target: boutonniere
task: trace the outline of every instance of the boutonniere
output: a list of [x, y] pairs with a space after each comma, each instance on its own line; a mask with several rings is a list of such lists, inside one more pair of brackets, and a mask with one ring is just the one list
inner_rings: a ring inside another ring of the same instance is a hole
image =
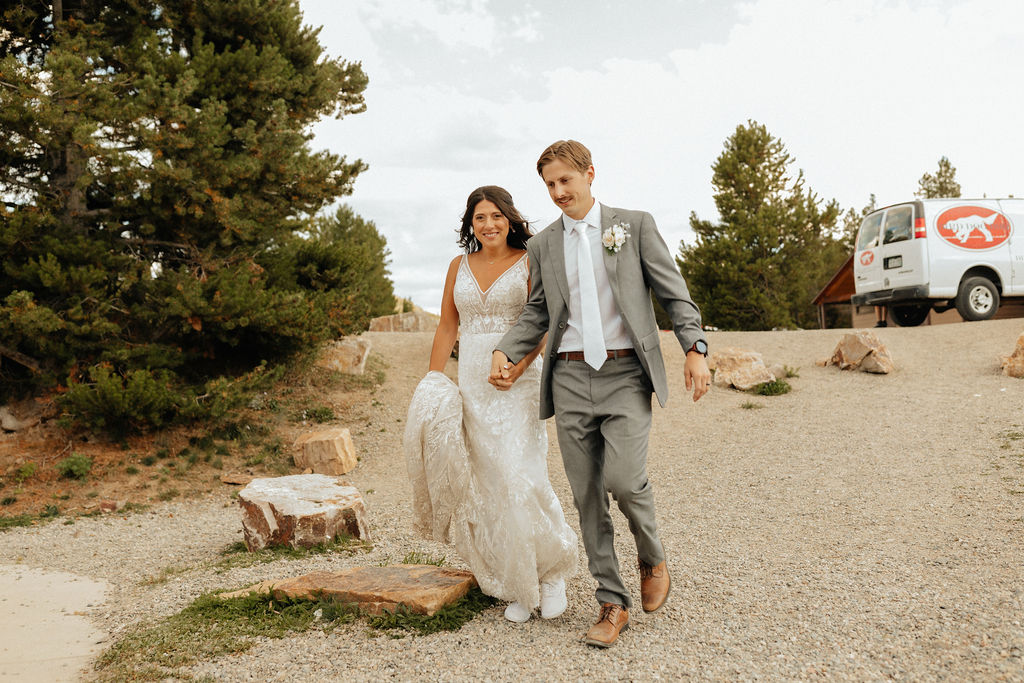
[[630, 235], [629, 231], [630, 227], [629, 223], [615, 223], [602, 233], [602, 243], [607, 250], [612, 253], [617, 253]]

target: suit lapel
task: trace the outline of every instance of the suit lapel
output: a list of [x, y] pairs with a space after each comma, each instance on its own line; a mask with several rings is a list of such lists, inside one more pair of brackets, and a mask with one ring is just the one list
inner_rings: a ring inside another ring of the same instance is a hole
[[[618, 253], [602, 247], [603, 259], [609, 282], [616, 302], [620, 302], [619, 291], [619, 284], [617, 276], [617, 265]], [[617, 215], [613, 209], [602, 204], [601, 207], [601, 234], [603, 235], [617, 220]]]
[[567, 310], [569, 305], [569, 291], [565, 263], [564, 240], [564, 225], [560, 216], [548, 231], [548, 250], [561, 294]]

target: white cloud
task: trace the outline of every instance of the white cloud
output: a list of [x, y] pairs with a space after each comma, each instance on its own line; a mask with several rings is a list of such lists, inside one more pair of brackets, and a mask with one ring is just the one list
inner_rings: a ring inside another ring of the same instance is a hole
[[[873, 192], [883, 204], [910, 198], [922, 173], [934, 171], [939, 156], [950, 157], [966, 194], [1023, 195], [1024, 138], [1018, 131], [1024, 96], [1018, 85], [1024, 75], [1018, 47], [1024, 38], [1024, 3], [994, 0], [948, 0], [944, 3], [819, 0], [754, 0], [741, 5], [737, 22], [718, 42], [665, 44], [658, 59], [611, 57], [602, 45], [590, 46], [586, 68], [566, 66], [565, 47], [549, 35], [542, 16], [498, 26], [482, 2], [439, 3], [421, 1], [371, 4], [354, 26], [343, 26], [345, 46], [362, 46], [366, 34], [373, 43], [364, 61], [381, 58], [379, 79], [372, 70], [367, 113], [318, 127], [317, 143], [367, 161], [372, 169], [357, 180], [353, 206], [382, 229], [392, 250], [396, 291], [436, 310], [446, 265], [456, 250], [453, 230], [470, 189], [493, 182], [509, 188], [521, 210], [544, 226], [556, 213], [534, 171], [536, 156], [550, 141], [573, 136], [592, 149], [597, 169], [595, 195], [604, 202], [652, 211], [672, 251], [689, 232], [687, 218], [692, 210], [705, 219], [715, 217], [709, 169], [735, 127], [752, 117], [783, 140], [813, 190], [848, 207], [862, 207]], [[379, 42], [401, 38], [385, 22], [423, 29], [449, 46], [459, 43], [481, 47], [524, 25], [535, 44], [508, 52], [508, 60], [469, 62], [424, 82], [415, 64], [398, 64]], [[536, 86], [527, 96], [501, 84], [525, 73]], [[579, 2], [582, 32], [602, 18], [590, 3]], [[713, 4], [678, 10], [681, 27], [697, 12], [716, 12]]]
[[400, 27], [409, 27], [427, 32], [448, 47], [471, 47], [488, 50], [493, 49], [497, 34], [495, 17], [489, 13], [483, 0], [451, 0], [442, 3], [431, 0], [363, 0], [362, 11], [368, 24], [373, 29]]

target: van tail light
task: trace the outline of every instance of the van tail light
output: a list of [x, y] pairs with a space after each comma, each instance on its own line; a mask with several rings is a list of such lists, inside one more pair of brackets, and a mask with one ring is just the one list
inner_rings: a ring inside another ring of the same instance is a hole
[[917, 239], [922, 238], [926, 238], [926, 234], [925, 219], [922, 217], [917, 217], [914, 221], [914, 238]]

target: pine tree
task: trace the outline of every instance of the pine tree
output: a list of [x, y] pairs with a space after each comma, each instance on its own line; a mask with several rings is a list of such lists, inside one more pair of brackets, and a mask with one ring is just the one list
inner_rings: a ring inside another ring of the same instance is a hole
[[943, 156], [938, 160], [938, 168], [935, 174], [925, 173], [919, 180], [919, 187], [914, 195], [920, 198], [960, 198], [962, 189], [956, 179], [956, 170], [947, 157]]
[[857, 234], [861, 223], [866, 215], [876, 210], [877, 206], [875, 193], [871, 193], [869, 197], [869, 202], [859, 212], [851, 208], [844, 213], [842, 218], [841, 233], [840, 240], [847, 254], [851, 253], [855, 250]]
[[310, 292], [315, 297], [318, 308], [326, 312], [332, 334], [338, 336], [367, 329], [370, 318], [393, 313], [396, 302], [387, 266], [389, 255], [385, 239], [373, 223], [360, 217], [345, 204], [330, 216], [318, 218], [309, 225], [308, 234], [298, 235], [273, 252], [268, 252], [261, 261], [275, 286], [285, 290]]
[[682, 241], [677, 262], [707, 323], [724, 329], [750, 330], [815, 326], [816, 312], [811, 300], [847, 255], [835, 235], [839, 209], [834, 200], [823, 206], [815, 194], [805, 187], [802, 171], [792, 178], [789, 171], [793, 161], [780, 140], [770, 135], [764, 125], [750, 121], [737, 127], [714, 164], [712, 180], [720, 220], [717, 224], [691, 215], [690, 224], [697, 237], [691, 246]]
[[72, 1], [4, 3], [0, 9], [0, 192], [6, 207], [0, 215], [0, 356], [0, 398], [61, 384], [94, 386], [102, 370], [125, 381], [146, 372], [171, 392], [256, 367], [261, 360], [280, 358], [331, 334], [329, 311], [319, 306], [315, 290], [277, 287], [261, 264], [304, 229], [313, 215], [350, 190], [364, 163], [309, 149], [310, 125], [325, 115], [343, 116], [363, 111], [366, 77], [359, 64], [324, 57], [314, 29], [303, 26], [297, 0], [168, 0], [159, 2], [76, 0]]

